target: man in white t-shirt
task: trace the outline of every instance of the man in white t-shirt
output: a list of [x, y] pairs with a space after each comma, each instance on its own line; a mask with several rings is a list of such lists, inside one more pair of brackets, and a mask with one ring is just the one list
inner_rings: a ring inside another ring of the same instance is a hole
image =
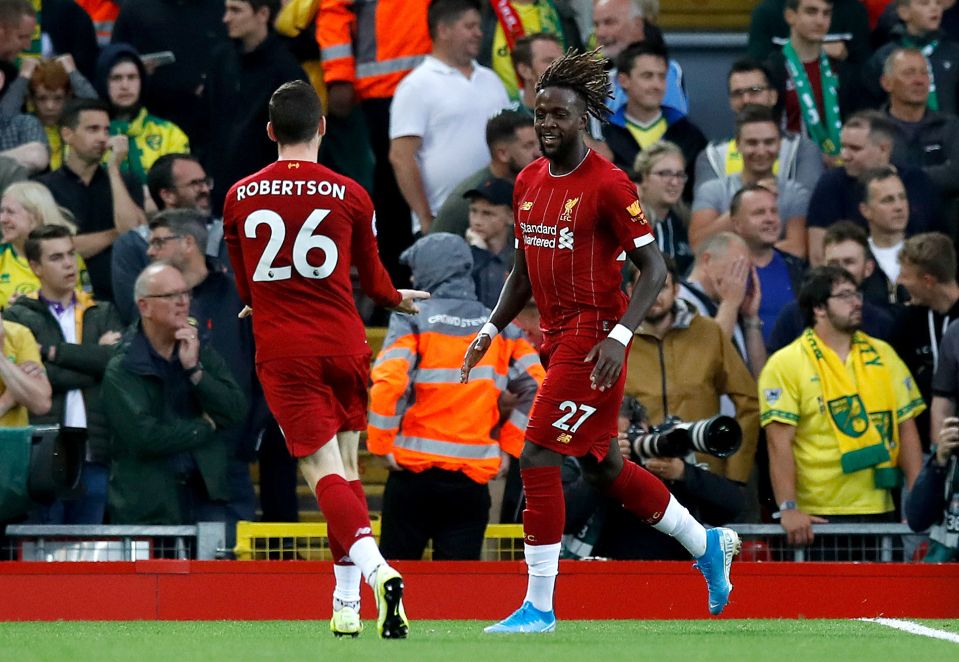
[[863, 192], [863, 200], [860, 204], [860, 211], [868, 223], [869, 233], [868, 244], [877, 264], [891, 283], [897, 282], [900, 269], [898, 256], [906, 237], [906, 229], [909, 218], [909, 204], [905, 188], [895, 168], [890, 165], [868, 170], [860, 176], [859, 183]]
[[428, 25], [433, 44], [433, 52], [399, 84], [393, 99], [390, 120], [390, 158], [401, 192], [412, 210], [413, 232], [427, 232], [435, 214], [455, 186], [469, 175], [487, 165], [490, 159], [485, 137], [486, 121], [510, 103], [500, 79], [493, 71], [476, 63], [482, 40], [479, 5], [475, 0], [434, 0], [428, 9]]

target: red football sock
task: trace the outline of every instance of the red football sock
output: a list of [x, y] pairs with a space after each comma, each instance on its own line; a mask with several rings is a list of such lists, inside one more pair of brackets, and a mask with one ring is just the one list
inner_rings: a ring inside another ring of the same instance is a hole
[[[329, 543], [331, 554], [335, 565], [349, 566], [353, 564], [349, 557], [349, 550], [344, 548], [330, 535]], [[358, 497], [363, 508], [368, 510], [368, 506], [364, 489], [360, 480], [348, 481], [349, 486], [353, 492]]]
[[368, 509], [368, 504], [367, 499], [361, 480], [360, 479], [348, 481], [350, 488], [358, 498], [361, 504], [364, 508]]
[[520, 471], [526, 497], [526, 507], [523, 512], [524, 540], [528, 545], [547, 545], [560, 543], [565, 523], [565, 503], [559, 467], [536, 467]]
[[[344, 550], [349, 550], [356, 541], [364, 537], [372, 537], [368, 511], [365, 505], [361, 505], [349, 484], [343, 477], [334, 474], [322, 477], [316, 487], [317, 502], [328, 523], [328, 536], [331, 542], [331, 551], [340, 558], [348, 555]], [[334, 539], [338, 547], [334, 548]]]
[[623, 469], [608, 490], [608, 495], [617, 499], [623, 504], [625, 508], [635, 514], [647, 524], [655, 524], [662, 518], [670, 499], [670, 493], [662, 481], [645, 469], [629, 460], [624, 460]]

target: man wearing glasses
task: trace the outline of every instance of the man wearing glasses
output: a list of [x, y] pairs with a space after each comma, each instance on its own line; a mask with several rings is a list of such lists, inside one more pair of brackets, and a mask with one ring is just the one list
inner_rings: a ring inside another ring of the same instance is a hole
[[[775, 109], [779, 100], [779, 95], [771, 83], [771, 76], [765, 65], [750, 59], [740, 59], [733, 64], [728, 75], [728, 91], [730, 108], [735, 116], [747, 105], [759, 105]], [[822, 156], [818, 148], [809, 138], [788, 132], [783, 134], [779, 152], [774, 168], [780, 187], [787, 180], [794, 180], [812, 192], [823, 170]], [[743, 159], [734, 137], [711, 142], [697, 157], [695, 167], [695, 181], [697, 187], [708, 181], [730, 175], [742, 173]]]
[[102, 401], [113, 435], [113, 451], [108, 498], [110, 521], [117, 524], [191, 524], [200, 521], [226, 521], [225, 505], [230, 496], [227, 478], [229, 447], [224, 433], [245, 422], [247, 401], [231, 375], [229, 367], [211, 345], [201, 342], [199, 329], [190, 324], [191, 288], [179, 270], [163, 262], [148, 266], [136, 279], [134, 289], [140, 320], [133, 333], [128, 335], [108, 364], [101, 389]]
[[[161, 155], [151, 167], [147, 179], [147, 187], [152, 201], [160, 211], [175, 209], [193, 210], [202, 215], [207, 231], [207, 239], [203, 249], [206, 256], [217, 259], [217, 269], [232, 273], [223, 235], [222, 218], [212, 216], [211, 195], [214, 183], [193, 155], [182, 153]], [[136, 277], [150, 261], [148, 257], [148, 242], [151, 229], [145, 223], [122, 235], [115, 243], [112, 260], [112, 277], [115, 302], [125, 323], [129, 324], [136, 317], [136, 306], [132, 294], [132, 284]]]
[[233, 378], [250, 404], [250, 413], [244, 425], [235, 428], [225, 435], [230, 451], [228, 473], [231, 495], [227, 505], [227, 547], [233, 547], [236, 521], [254, 519], [256, 499], [249, 471], [249, 462], [255, 459], [258, 440], [268, 418], [267, 408], [254, 376], [254, 350], [251, 320], [236, 317], [243, 307], [233, 276], [221, 269], [216, 259], [205, 254], [204, 249], [208, 244], [208, 234], [205, 216], [193, 209], [167, 209], [151, 220], [147, 254], [151, 262], [169, 263], [180, 271], [191, 293], [189, 311], [191, 323], [195, 323], [202, 342], [209, 342], [227, 363]]
[[[895, 519], [893, 492], [904, 484], [911, 487], [919, 472], [922, 458], [915, 417], [926, 408], [908, 368], [888, 344], [859, 331], [862, 318], [862, 296], [851, 274], [838, 267], [828, 266], [811, 270], [798, 295], [807, 328], [799, 338], [770, 357], [759, 379], [760, 419], [767, 436], [771, 480], [781, 524], [791, 545], [807, 546], [814, 543], [812, 524], [827, 522], [836, 523], [889, 522]], [[869, 550], [854, 558], [840, 552], [813, 547], [813, 560], [870, 560]]]

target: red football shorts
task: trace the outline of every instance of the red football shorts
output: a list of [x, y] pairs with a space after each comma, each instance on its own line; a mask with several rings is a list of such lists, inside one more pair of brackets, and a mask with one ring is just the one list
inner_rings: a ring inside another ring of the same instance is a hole
[[584, 359], [592, 348], [603, 337], [583, 336], [563, 336], [543, 346], [544, 362], [548, 366], [545, 379], [536, 396], [526, 431], [526, 440], [564, 455], [579, 457], [591, 454], [601, 461], [608, 452], [611, 440], [616, 437], [618, 416], [624, 394], [626, 365], [614, 385], [604, 391], [591, 389], [590, 376], [596, 362], [585, 363]]
[[257, 372], [269, 407], [283, 432], [290, 454], [297, 459], [311, 455], [333, 438], [339, 432], [365, 430], [367, 425], [368, 387], [371, 361], [371, 353], [358, 355], [275, 359], [257, 364]]

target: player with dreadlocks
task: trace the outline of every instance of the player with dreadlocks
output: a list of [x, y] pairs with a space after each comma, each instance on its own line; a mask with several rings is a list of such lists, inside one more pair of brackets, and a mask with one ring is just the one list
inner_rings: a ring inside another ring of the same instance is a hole
[[[626, 174], [585, 146], [583, 137], [589, 114], [603, 120], [609, 80], [596, 54], [569, 52], [550, 66], [538, 81], [533, 121], [543, 156], [521, 172], [514, 185], [514, 208], [517, 245], [515, 263], [494, 311], [464, 356], [461, 379], [465, 382], [471, 369], [481, 361], [493, 337], [509, 324], [533, 295], [540, 309], [544, 338], [542, 353], [548, 370], [529, 419], [520, 465], [526, 500], [524, 514], [524, 548], [529, 577], [528, 590], [521, 608], [486, 632], [549, 632], [555, 628], [553, 596], [565, 516], [560, 470], [564, 456], [577, 457], [591, 483], [657, 529], [676, 538], [691, 554], [707, 580], [710, 612], [717, 615], [725, 607], [730, 593], [729, 568], [740, 544], [737, 533], [724, 528], [705, 530], [651, 473], [621, 456], [616, 440], [617, 416], [624, 393], [626, 352], [633, 334], [665, 283], [666, 268], [633, 186]], [[642, 274], [630, 300], [621, 292], [621, 263], [625, 253]]]

